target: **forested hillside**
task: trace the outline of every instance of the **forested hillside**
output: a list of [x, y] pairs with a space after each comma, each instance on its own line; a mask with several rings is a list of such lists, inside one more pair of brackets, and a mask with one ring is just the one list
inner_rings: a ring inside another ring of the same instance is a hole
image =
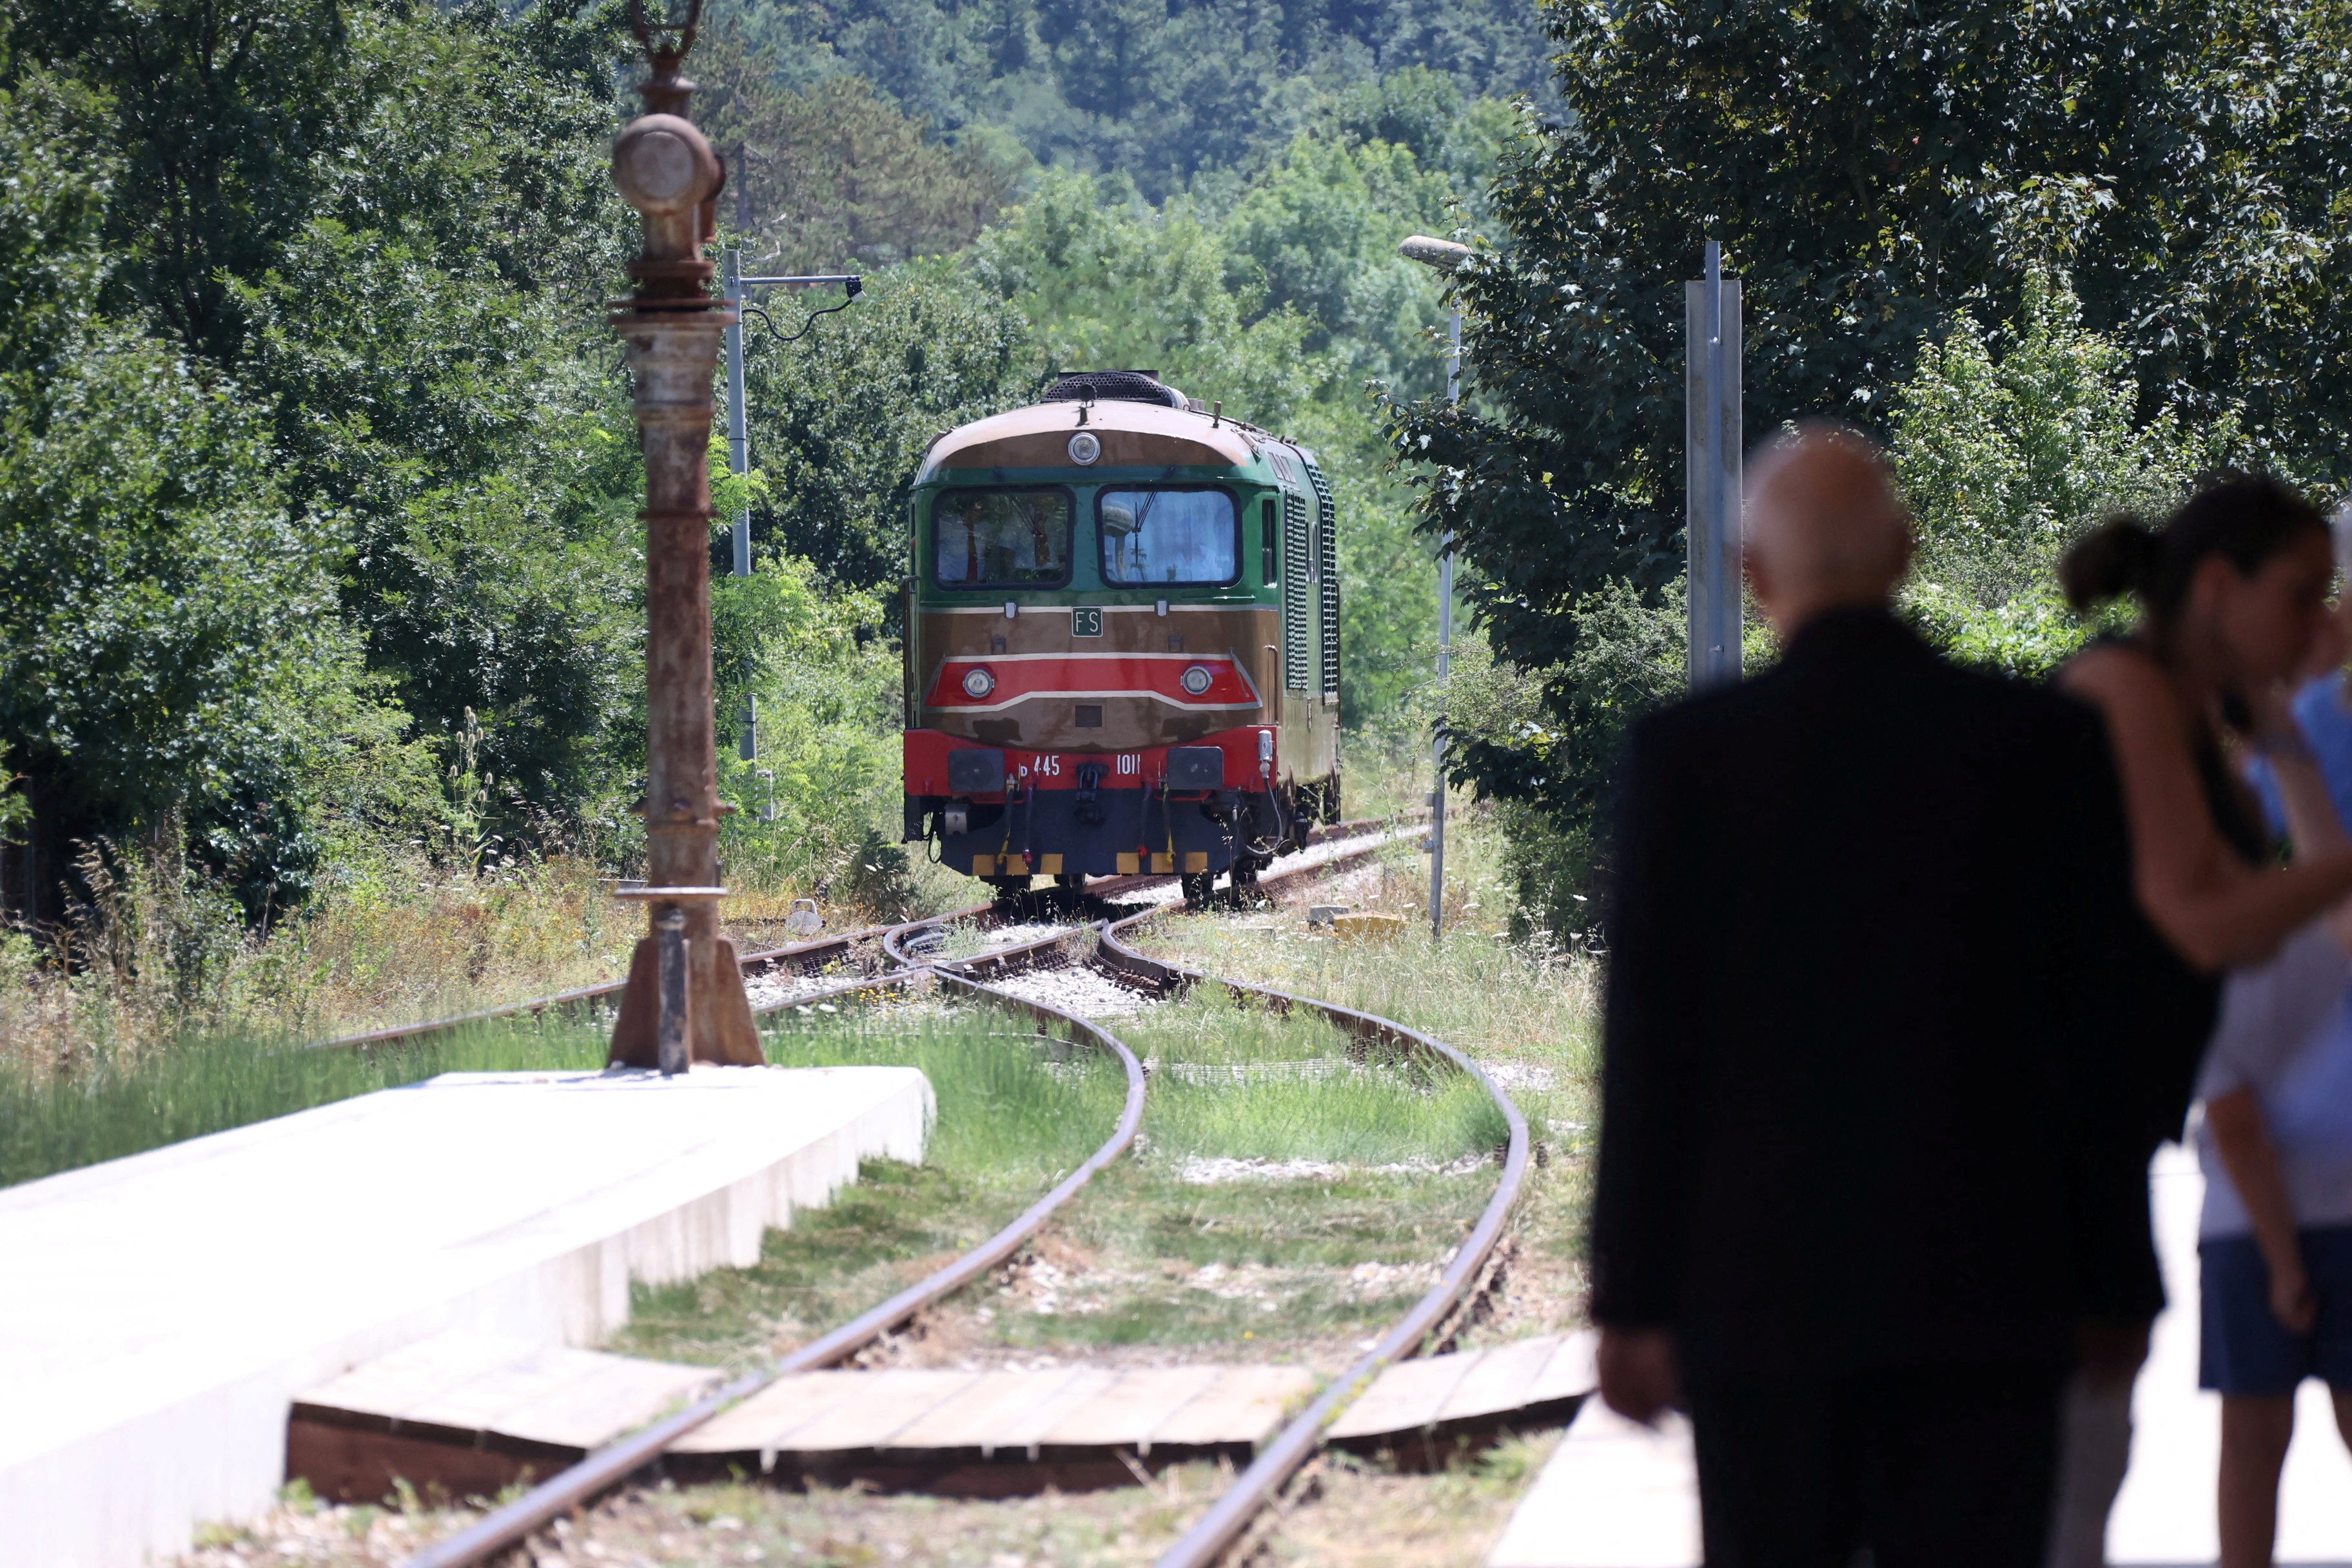
[[1244, 184], [1244, 172], [1318, 123], [1326, 96], [1417, 68], [1441, 75], [1464, 100], [1547, 91], [1547, 45], [1531, 0], [748, 0], [715, 14], [773, 61], [777, 85], [803, 92], [845, 75], [864, 79], [905, 112], [961, 144], [1017, 145], [1038, 162], [1083, 173], [1124, 173], [1154, 203], [1180, 194], [1229, 195]]
[[[730, 879], [887, 902], [905, 895], [906, 862], [889, 843], [903, 486], [935, 431], [1029, 397], [1058, 369], [1135, 365], [1322, 451], [1342, 493], [1347, 720], [1359, 759], [1417, 748], [1431, 717], [1432, 539], [1459, 531], [1477, 622], [1451, 694], [1465, 778], [1510, 805], [1531, 918], [1570, 928], [1615, 735], [1679, 683], [1680, 285], [1714, 234], [1748, 289], [1749, 427], [1829, 411], [1893, 439], [1928, 535], [1911, 612], [1957, 651], [2037, 671], [2084, 634], [2049, 600], [2042, 567], [2099, 507], [2161, 501], [2204, 463], [2236, 457], [2340, 484], [2352, 365], [2331, 326], [2347, 283], [2344, 0], [2287, 12], [2225, 0], [2145, 0], [2089, 14], [1981, 0], [1926, 20], [1858, 6], [1771, 14], [1669, 3], [1619, 12], [1550, 0], [717, 0], [691, 60], [698, 116], [734, 169], [720, 236], [761, 268], [862, 271], [866, 296], [792, 342], [751, 336], [752, 472], [720, 499], [752, 510], [759, 572], [717, 590], [722, 704], [761, 700], [763, 755], [731, 770], [729, 838]], [[422, 899], [467, 900], [556, 865], [613, 876], [635, 864], [642, 727], [638, 468], [618, 347], [601, 321], [635, 235], [604, 174], [637, 68], [616, 1], [0, 0], [0, 869], [13, 965], [68, 952], [202, 996], [270, 941]], [[1468, 401], [1444, 409], [1436, 339], [1448, 283], [1394, 252], [1414, 230], [1470, 238]], [[138, 885], [171, 914], [126, 937], [103, 889]], [[786, 331], [819, 300], [772, 300]]]
[[[633, 113], [635, 53], [616, 4], [279, 0], [138, 6], [9, 0], [0, 20], [0, 817], [11, 966], [57, 957], [201, 1000], [232, 972], [278, 986], [241, 953], [282, 926], [295, 948], [423, 897], [434, 907], [559, 864], [623, 875], [635, 863], [642, 741], [640, 479], [618, 348], [601, 321], [635, 235], [604, 175], [611, 133]], [[1463, 223], [1520, 120], [1501, 95], [1540, 81], [1541, 35], [1528, 10], [1502, 5], [713, 5], [693, 62], [699, 117], [737, 170], [721, 235], [759, 267], [862, 270], [866, 294], [793, 343], [751, 339], [752, 473], [719, 499], [753, 509], [759, 572], [716, 593], [722, 704], [761, 698], [763, 749], [726, 784], [747, 806], [728, 829], [733, 880], [887, 900], [903, 896], [904, 858], [883, 839], [896, 766], [895, 598], [904, 484], [937, 429], [1029, 398], [1060, 367], [1131, 363], [1322, 449], [1349, 499], [1349, 721], [1377, 725], [1425, 675], [1433, 601], [1427, 554], [1380, 435], [1376, 386], [1434, 390], [1438, 282], [1393, 253], [1402, 234]]]
[[1703, 237], [1720, 238], [1747, 296], [1745, 426], [1752, 441], [1785, 420], [1827, 414], [1892, 441], [1924, 538], [1906, 603], [1922, 629], [1958, 655], [2038, 677], [2091, 633], [2057, 604], [2049, 571], [2066, 543], [2108, 508], [2163, 509], [2198, 472], [2224, 461], [2280, 470], [2332, 500], [2352, 478], [2352, 347], [2336, 326], [2352, 276], [2343, 215], [2352, 184], [2345, 74], [2352, 65], [2352, 5], [2152, 0], [2087, 9], [1980, 1], [1950, 6], [1725, 7], [1697, 0], [1609, 8], [1547, 0], [1564, 108], [1506, 156], [1494, 184], [1479, 256], [1462, 276], [1474, 395], [1459, 415], [1428, 400], [1396, 413], [1395, 448], [1424, 487], [1424, 526], [1461, 534], [1478, 616], [1501, 662], [1463, 693], [1465, 775], [1518, 807], [1528, 900], [1553, 925], [1570, 925], [1596, 851], [1597, 809], [1626, 719], [1680, 685], [1684, 279], [1696, 273]]

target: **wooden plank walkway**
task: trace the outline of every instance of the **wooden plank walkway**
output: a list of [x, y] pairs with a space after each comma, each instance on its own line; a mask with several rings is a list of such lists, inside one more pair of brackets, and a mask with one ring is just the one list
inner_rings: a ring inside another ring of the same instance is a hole
[[[1121, 1369], [1068, 1366], [1024, 1371], [928, 1369], [831, 1370], [784, 1377], [674, 1445], [668, 1464], [678, 1473], [765, 1473], [782, 1478], [861, 1479], [965, 1493], [994, 1494], [1052, 1485], [1127, 1484], [1139, 1464], [1217, 1455], [1244, 1459], [1312, 1395], [1318, 1380], [1305, 1366], [1195, 1365]], [[289, 1477], [302, 1476], [322, 1495], [365, 1500], [391, 1490], [393, 1476], [476, 1493], [551, 1469], [656, 1417], [712, 1385], [719, 1374], [709, 1370], [456, 1332], [360, 1366], [298, 1397], [289, 1426]], [[1591, 1383], [1590, 1337], [1554, 1336], [1409, 1362], [1389, 1368], [1331, 1429], [1333, 1442], [1359, 1450], [1563, 1420]]]

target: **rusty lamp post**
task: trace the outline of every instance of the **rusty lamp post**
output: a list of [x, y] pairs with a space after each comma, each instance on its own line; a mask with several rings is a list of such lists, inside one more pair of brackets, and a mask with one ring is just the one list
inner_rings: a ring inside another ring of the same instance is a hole
[[623, 198], [643, 216], [643, 254], [628, 269], [636, 288], [609, 319], [626, 346], [646, 471], [648, 731], [646, 769], [647, 885], [622, 895], [646, 903], [651, 932], [636, 944], [608, 1060], [677, 1073], [695, 1061], [750, 1065], [764, 1061], [732, 942], [719, 936], [717, 837], [723, 806], [718, 801], [709, 584], [709, 440], [714, 416], [713, 377], [722, 334], [738, 319], [734, 306], [708, 291], [715, 268], [701, 248], [715, 235], [716, 204], [725, 170], [707, 141], [686, 117], [694, 85], [678, 75], [698, 24], [701, 0], [684, 0], [684, 18], [648, 22], [641, 0], [631, 0], [628, 16], [652, 69], [640, 92], [646, 112], [625, 129], [614, 145], [612, 174]]

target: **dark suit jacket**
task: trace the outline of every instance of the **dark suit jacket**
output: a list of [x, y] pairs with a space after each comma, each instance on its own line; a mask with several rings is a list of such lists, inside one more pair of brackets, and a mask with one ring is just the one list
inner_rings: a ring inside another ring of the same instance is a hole
[[2130, 900], [2126, 840], [2103, 725], [2093, 711], [2057, 694], [1953, 668], [1887, 614], [1855, 610], [1810, 622], [1770, 671], [1651, 716], [1634, 728], [1621, 784], [1609, 917], [1603, 1116], [1592, 1235], [1593, 1320], [1608, 1327], [1674, 1330], [1687, 1376], [1804, 1377], [1936, 1363], [2063, 1359], [2083, 1314], [2144, 1319], [2161, 1304], [2131, 1098], [2121, 1091], [2120, 931]]

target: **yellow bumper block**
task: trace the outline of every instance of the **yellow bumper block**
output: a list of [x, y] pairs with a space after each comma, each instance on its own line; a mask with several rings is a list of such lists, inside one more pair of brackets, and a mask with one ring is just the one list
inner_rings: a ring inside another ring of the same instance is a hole
[[1403, 917], [1392, 914], [1371, 912], [1337, 914], [1330, 922], [1334, 934], [1343, 941], [1384, 942], [1393, 941], [1403, 933], [1407, 922]]

